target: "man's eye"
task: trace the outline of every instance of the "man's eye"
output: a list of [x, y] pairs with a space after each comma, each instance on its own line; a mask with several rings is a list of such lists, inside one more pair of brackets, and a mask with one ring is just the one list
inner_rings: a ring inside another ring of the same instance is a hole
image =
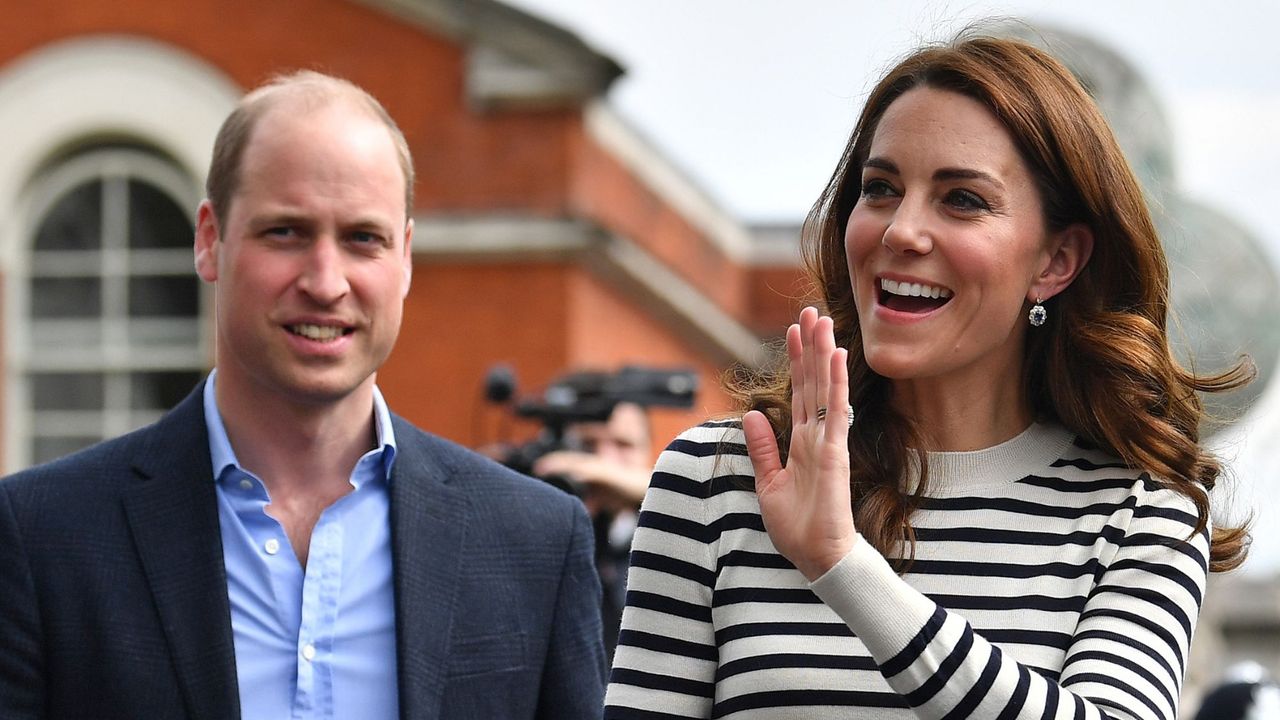
[[269, 227], [263, 234], [274, 237], [288, 237], [295, 234], [293, 228], [285, 226], [280, 226], [276, 227]]
[[990, 209], [989, 204], [980, 196], [970, 191], [961, 189], [957, 189], [949, 192], [945, 198], [945, 202], [952, 207], [963, 210], [985, 210]]
[[366, 244], [370, 245], [382, 243], [382, 238], [380, 235], [370, 232], [355, 232], [350, 235], [352, 241], [357, 244]]

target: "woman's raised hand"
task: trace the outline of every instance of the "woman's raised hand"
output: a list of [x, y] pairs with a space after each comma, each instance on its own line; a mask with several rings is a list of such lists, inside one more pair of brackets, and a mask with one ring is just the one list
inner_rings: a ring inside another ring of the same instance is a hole
[[758, 411], [750, 411], [742, 418], [747, 448], [755, 473], [755, 482], [764, 524], [775, 547], [811, 581], [817, 579], [848, 553], [856, 539], [851, 507], [848, 437], [848, 389], [847, 350], [835, 347], [832, 320], [811, 307], [803, 309], [798, 322], [787, 329], [786, 342], [792, 380], [792, 430], [787, 465], [781, 465], [779, 448], [767, 418]]

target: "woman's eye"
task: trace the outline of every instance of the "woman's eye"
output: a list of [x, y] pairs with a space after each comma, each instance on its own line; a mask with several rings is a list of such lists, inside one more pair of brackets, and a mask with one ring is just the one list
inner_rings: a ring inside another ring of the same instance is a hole
[[970, 191], [961, 189], [949, 191], [945, 197], [945, 202], [952, 207], [964, 210], [986, 210], [991, 208], [987, 202], [980, 196]]
[[886, 197], [895, 194], [893, 187], [883, 179], [871, 179], [863, 182], [861, 193], [863, 197], [872, 198]]

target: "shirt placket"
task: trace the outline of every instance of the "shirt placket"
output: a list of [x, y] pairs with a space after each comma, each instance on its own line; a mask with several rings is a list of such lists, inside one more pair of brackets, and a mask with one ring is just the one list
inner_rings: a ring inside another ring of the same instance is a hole
[[297, 688], [295, 693], [293, 715], [296, 720], [328, 719], [333, 717], [332, 651], [341, 581], [343, 529], [337, 517], [340, 511], [336, 505], [327, 509], [321, 516], [312, 532], [303, 582], [301, 616], [297, 644]]

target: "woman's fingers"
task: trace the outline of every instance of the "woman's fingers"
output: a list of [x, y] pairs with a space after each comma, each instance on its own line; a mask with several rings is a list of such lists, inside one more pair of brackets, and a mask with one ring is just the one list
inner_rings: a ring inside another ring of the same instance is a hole
[[815, 321], [812, 353], [814, 360], [814, 402], [815, 408], [827, 408], [829, 413], [837, 410], [829, 401], [831, 375], [831, 357], [835, 349], [835, 344], [833, 330], [833, 322], [830, 317], [822, 316]]
[[803, 399], [806, 420], [814, 417], [817, 409], [821, 403], [819, 376], [819, 360], [816, 354], [815, 342], [816, 330], [820, 316], [814, 307], [807, 307], [802, 310], [799, 320], [802, 344], [802, 370], [804, 382]]
[[792, 395], [791, 400], [793, 425], [800, 424], [806, 421], [808, 416], [805, 410], [804, 397], [803, 350], [801, 336], [801, 329], [799, 324], [793, 324], [787, 329], [786, 340], [786, 346], [789, 362], [789, 369], [792, 381], [791, 386]]
[[831, 353], [828, 368], [830, 382], [826, 402], [828, 410], [825, 422], [825, 436], [829, 442], [834, 442], [843, 447], [847, 446], [849, 426], [848, 413], [849, 401], [847, 357], [849, 352], [843, 348], [837, 348]]
[[748, 454], [755, 473], [757, 494], [766, 490], [781, 469], [779, 448], [771, 426], [768, 420], [761, 412], [752, 410], [744, 415], [742, 421]]

